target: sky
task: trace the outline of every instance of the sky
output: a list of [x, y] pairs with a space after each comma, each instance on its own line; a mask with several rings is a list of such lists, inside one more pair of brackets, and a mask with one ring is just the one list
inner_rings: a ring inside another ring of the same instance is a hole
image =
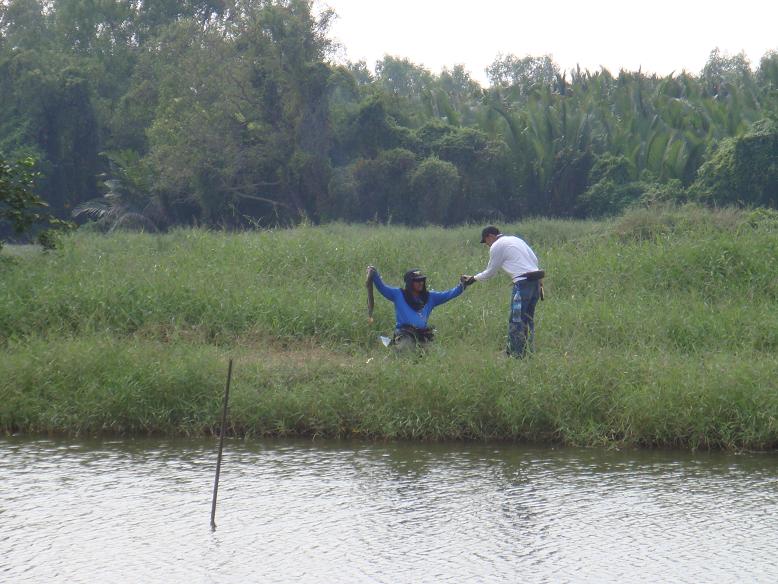
[[314, 8], [330, 7], [339, 15], [330, 28], [330, 36], [342, 44], [339, 60], [366, 61], [369, 69], [386, 54], [411, 60], [438, 75], [443, 68], [462, 64], [481, 85], [488, 85], [485, 69], [500, 54], [512, 54], [518, 57], [550, 55], [561, 69], [568, 70], [577, 66], [592, 71], [605, 67], [615, 74], [621, 69], [666, 75], [684, 70], [695, 75], [701, 71], [714, 47], [730, 57], [744, 51], [754, 70], [767, 50], [778, 50], [778, 0], [653, 0], [648, 2], [632, 0], [469, 0], [314, 0]]

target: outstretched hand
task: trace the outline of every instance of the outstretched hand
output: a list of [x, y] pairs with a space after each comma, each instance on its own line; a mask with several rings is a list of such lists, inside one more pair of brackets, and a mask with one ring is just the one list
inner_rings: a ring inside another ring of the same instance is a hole
[[476, 280], [474, 276], [468, 275], [461, 275], [460, 277], [460, 281], [463, 285], [463, 286], [467, 287], [471, 285], [476, 282]]

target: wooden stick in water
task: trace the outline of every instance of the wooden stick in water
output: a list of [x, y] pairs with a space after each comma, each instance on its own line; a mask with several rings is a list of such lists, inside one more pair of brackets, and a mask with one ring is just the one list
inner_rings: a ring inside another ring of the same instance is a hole
[[214, 486], [212, 503], [211, 518], [210, 522], [212, 531], [216, 529], [215, 519], [216, 505], [218, 488], [222, 458], [224, 439], [226, 431], [226, 423], [228, 407], [228, 399], [232, 372], [233, 360], [229, 359], [228, 373], [225, 391], [222, 416], [220, 439], [217, 463]]

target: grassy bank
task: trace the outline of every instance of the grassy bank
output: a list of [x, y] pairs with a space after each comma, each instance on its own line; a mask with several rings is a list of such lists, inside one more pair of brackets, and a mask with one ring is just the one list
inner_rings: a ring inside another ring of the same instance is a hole
[[363, 281], [365, 265], [376, 264], [387, 282], [397, 284], [406, 268], [422, 267], [436, 290], [454, 286], [460, 273], [474, 273], [485, 265], [487, 252], [478, 242], [478, 226], [446, 230], [336, 225], [239, 234], [184, 230], [162, 235], [74, 235], [54, 254], [25, 254], [0, 263], [0, 426], [5, 432], [198, 434], [211, 431], [217, 422], [228, 357], [236, 360], [230, 421], [235, 433], [250, 435], [303, 435], [430, 439], [501, 439], [586, 444], [772, 449], [778, 442], [778, 359], [778, 226], [770, 215], [685, 208], [634, 212], [609, 222], [533, 221], [503, 228], [523, 235], [534, 247], [547, 271], [547, 300], [538, 309], [538, 350], [532, 359], [520, 362], [502, 357], [509, 286], [505, 276], [471, 287], [463, 296], [435, 310], [432, 320], [439, 332], [435, 348], [422, 359], [396, 359], [376, 339], [394, 326], [391, 304], [377, 297], [376, 323], [367, 324]]

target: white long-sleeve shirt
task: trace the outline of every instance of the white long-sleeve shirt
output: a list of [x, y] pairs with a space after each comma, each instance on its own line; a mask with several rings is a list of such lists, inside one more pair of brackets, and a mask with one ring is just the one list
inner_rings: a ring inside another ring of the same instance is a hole
[[509, 275], [514, 283], [524, 278], [519, 277], [526, 273], [539, 270], [537, 257], [527, 243], [520, 238], [515, 236], [500, 235], [489, 248], [489, 261], [487, 267], [481, 272], [474, 276], [476, 280], [481, 281], [491, 278], [501, 268]]

